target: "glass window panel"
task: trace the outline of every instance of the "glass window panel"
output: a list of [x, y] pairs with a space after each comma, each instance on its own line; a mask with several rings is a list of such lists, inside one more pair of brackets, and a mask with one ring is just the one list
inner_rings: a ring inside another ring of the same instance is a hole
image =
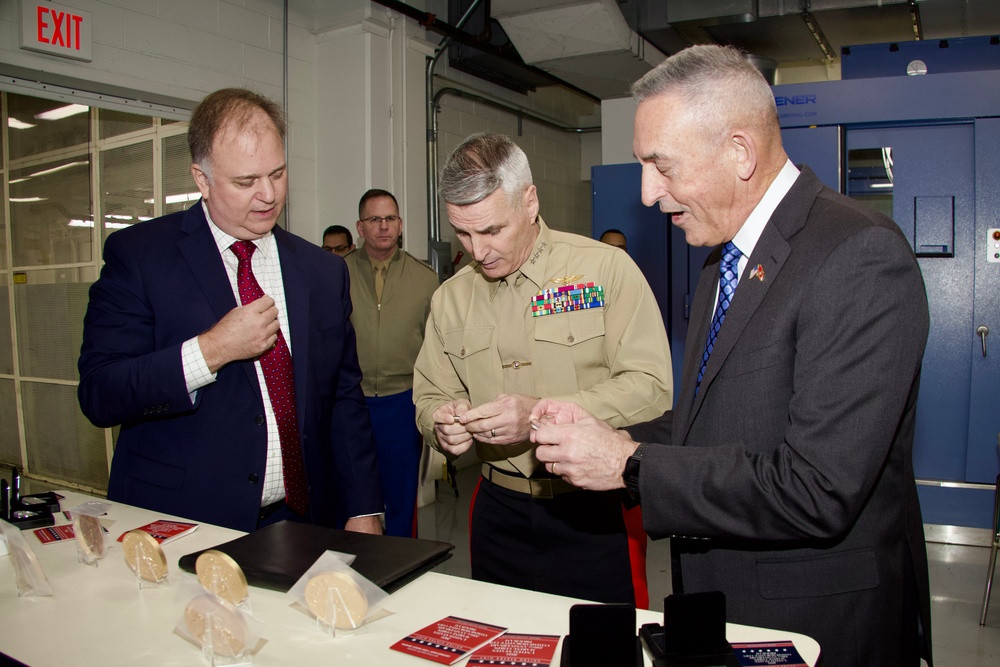
[[[0, 463], [7, 465], [15, 465], [22, 466], [16, 412], [16, 404], [14, 388], [14, 381], [9, 379], [0, 379]], [[6, 473], [3, 477], [9, 479]]]
[[11, 212], [10, 219], [14, 266], [32, 266], [93, 261], [91, 185], [90, 160], [86, 154], [33, 166], [11, 170], [10, 192]]
[[200, 199], [200, 194], [191, 175], [191, 161], [186, 134], [164, 138], [162, 146], [163, 174], [163, 191], [165, 199], [163, 210], [165, 214], [187, 209], [194, 202]]
[[101, 209], [103, 218], [102, 233], [104, 239], [116, 230], [153, 217], [153, 147], [152, 140], [100, 152]]
[[32, 271], [26, 272], [27, 283], [15, 285], [14, 293], [18, 340], [18, 351], [21, 374], [29, 377], [52, 378], [74, 381], [78, 380], [77, 361], [82, 340], [83, 320], [88, 302], [89, 285], [96, 279], [96, 268], [88, 267]]
[[9, 302], [10, 298], [10, 292], [7, 273], [3, 271], [0, 275], [0, 374], [13, 374], [13, 356]]
[[853, 149], [848, 151], [848, 175], [847, 192], [848, 196], [865, 203], [888, 216], [893, 218], [893, 187], [894, 181], [892, 147], [867, 149]]
[[138, 131], [151, 129], [153, 125], [153, 117], [112, 110], [99, 109], [98, 114], [99, 137], [104, 139]]
[[28, 469], [33, 474], [101, 489], [107, 489], [108, 469], [104, 431], [93, 426], [79, 410], [75, 386], [22, 382], [22, 389], [26, 440], [33, 445], [28, 448]]
[[10, 159], [13, 160], [76, 146], [86, 145], [90, 139], [89, 107], [77, 105], [63, 101], [54, 101], [8, 93], [9, 130]]

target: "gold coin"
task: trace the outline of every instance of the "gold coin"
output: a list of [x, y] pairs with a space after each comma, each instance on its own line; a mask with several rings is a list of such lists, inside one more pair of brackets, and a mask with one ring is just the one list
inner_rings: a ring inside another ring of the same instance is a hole
[[217, 655], [229, 657], [237, 657], [243, 654], [248, 642], [248, 628], [242, 615], [232, 604], [211, 595], [200, 595], [189, 602], [185, 609], [184, 615], [186, 628], [197, 643], [203, 647], [210, 643], [212, 652]]
[[205, 551], [197, 558], [195, 567], [198, 581], [206, 590], [235, 605], [241, 604], [248, 597], [248, 585], [247, 580], [240, 566], [227, 554], [214, 549]]
[[351, 629], [360, 626], [368, 610], [368, 603], [366, 595], [354, 580], [344, 573], [336, 572], [325, 572], [313, 576], [306, 585], [304, 596], [309, 610], [324, 623], [342, 629]]
[[73, 520], [74, 535], [78, 545], [83, 553], [92, 558], [103, 558], [106, 553], [106, 549], [103, 529], [99, 519], [95, 516], [80, 514], [75, 512]]
[[168, 571], [166, 558], [158, 542], [148, 533], [142, 530], [136, 529], [126, 533], [122, 540], [123, 550], [126, 561], [131, 569], [144, 580], [152, 582], [159, 582], [165, 577]]

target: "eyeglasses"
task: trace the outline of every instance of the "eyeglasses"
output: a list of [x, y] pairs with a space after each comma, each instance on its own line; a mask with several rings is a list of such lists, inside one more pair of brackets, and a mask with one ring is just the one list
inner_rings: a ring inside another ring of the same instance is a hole
[[383, 221], [392, 224], [400, 221], [401, 217], [397, 215], [390, 215], [388, 216], [374, 216], [362, 219], [361, 222], [368, 224], [379, 224]]
[[332, 253], [340, 253], [345, 251], [351, 247], [347, 244], [341, 244], [343, 245], [331, 246], [322, 246], [322, 249]]

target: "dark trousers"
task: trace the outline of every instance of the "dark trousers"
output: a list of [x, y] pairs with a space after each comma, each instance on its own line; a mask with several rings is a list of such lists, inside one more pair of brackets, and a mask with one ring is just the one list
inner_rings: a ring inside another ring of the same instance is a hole
[[[599, 602], [637, 603], [637, 588], [645, 586], [645, 563], [632, 562], [620, 493], [577, 491], [558, 495], [550, 499], [538, 499], [502, 488], [485, 479], [480, 479], [470, 509], [470, 542], [472, 577], [478, 580]], [[648, 600], [648, 594], [642, 589], [639, 598]]]
[[417, 537], [416, 502], [422, 439], [415, 425], [415, 407], [412, 400], [412, 389], [388, 396], [369, 397], [365, 399], [370, 412], [377, 453], [380, 478], [385, 504], [385, 534], [403, 537]]

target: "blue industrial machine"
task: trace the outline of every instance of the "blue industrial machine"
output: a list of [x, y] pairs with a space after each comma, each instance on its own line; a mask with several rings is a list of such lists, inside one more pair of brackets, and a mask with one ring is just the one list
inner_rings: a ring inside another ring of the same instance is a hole
[[[1000, 44], [995, 37], [850, 47], [842, 57], [844, 80], [774, 86], [786, 151], [795, 164], [808, 164], [827, 185], [891, 215], [914, 247], [926, 284], [931, 313], [931, 328], [923, 364], [914, 459], [925, 523], [980, 527], [992, 526], [992, 487], [998, 471], [997, 449], [1000, 436], [1000, 69], [982, 70], [982, 62], [1000, 63]], [[664, 214], [639, 203], [639, 164], [594, 167], [594, 233], [616, 226], [628, 235], [630, 248], [657, 294], [671, 341], [676, 381], [686, 339], [687, 307], [708, 249], [689, 247]], [[962, 72], [962, 55], [971, 64]]]

